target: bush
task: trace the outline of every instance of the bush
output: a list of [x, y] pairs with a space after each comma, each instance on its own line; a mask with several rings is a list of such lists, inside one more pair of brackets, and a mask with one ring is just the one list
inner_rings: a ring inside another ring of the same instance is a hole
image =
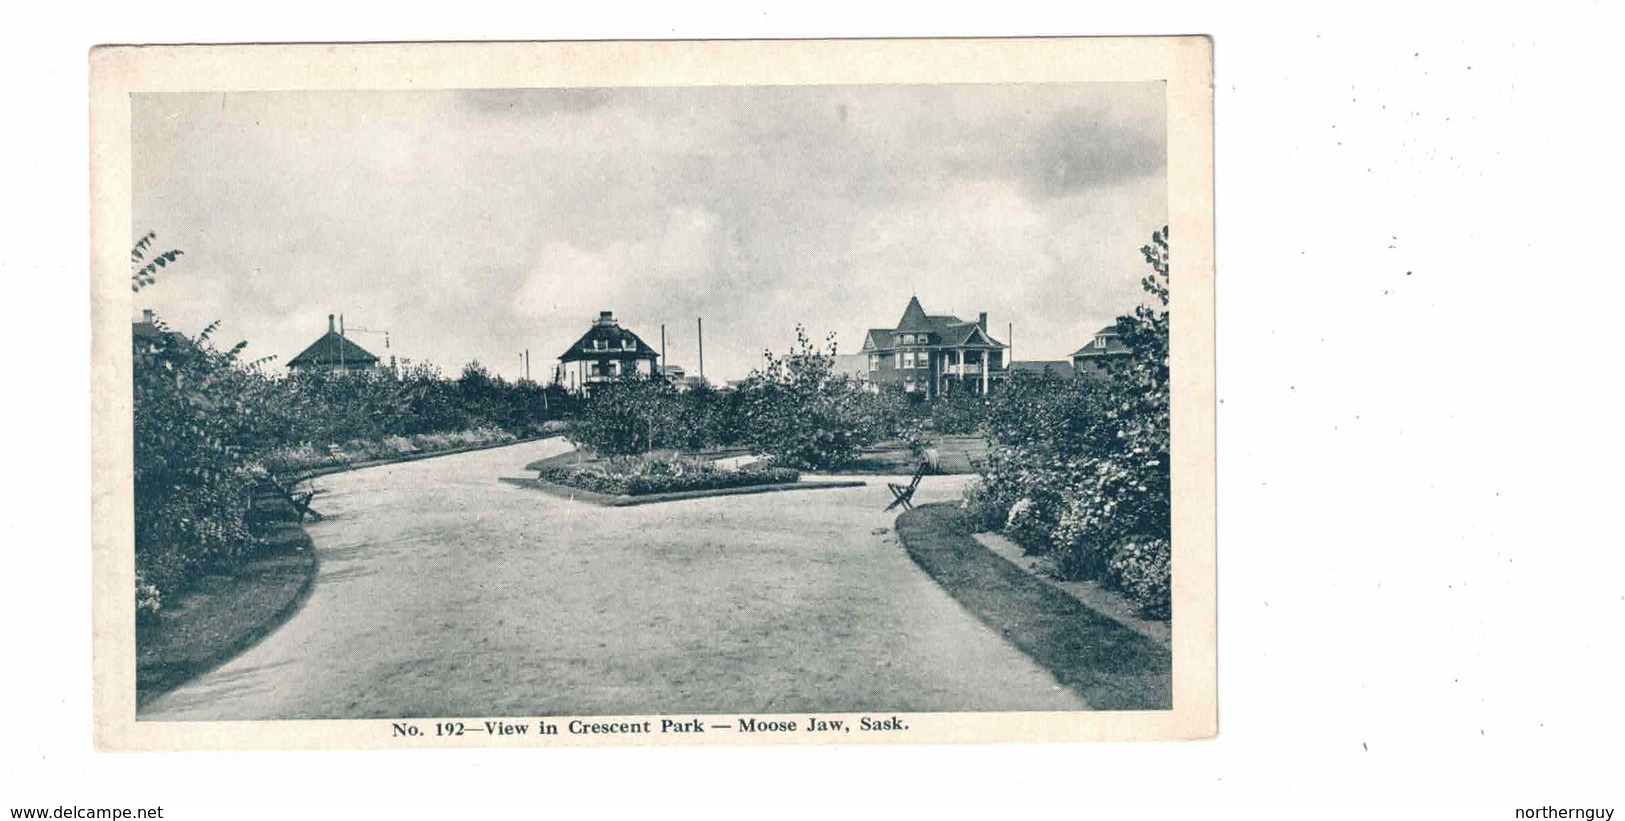
[[955, 392], [945, 397], [941, 397], [929, 403], [928, 411], [933, 431], [944, 434], [971, 434], [979, 431], [987, 415], [987, 406], [983, 397], [967, 392]]
[[1123, 591], [1130, 599], [1140, 606], [1143, 614], [1150, 617], [1167, 619], [1171, 614], [1171, 544], [1167, 538], [1129, 538], [1119, 543], [1113, 551], [1107, 570], [1107, 580]]
[[764, 461], [745, 466], [737, 470], [724, 470], [708, 460], [680, 456], [662, 457], [615, 457], [591, 463], [550, 467], [541, 471], [541, 478], [547, 481], [609, 495], [639, 495], [798, 482], [800, 472]]
[[1167, 228], [1163, 228], [1142, 251], [1154, 270], [1141, 284], [1161, 305], [1141, 308], [1118, 320], [1117, 330], [1131, 354], [1109, 365], [1105, 380], [1067, 380], [1050, 375], [1015, 374], [984, 406], [983, 429], [994, 447], [988, 461], [978, 468], [982, 478], [967, 494], [964, 507], [978, 526], [1001, 530], [1029, 552], [1051, 553], [1062, 578], [1095, 579], [1122, 591], [1147, 614], [1166, 618], [1169, 609], [1171, 527], [1167, 342]]
[[850, 463], [859, 449], [875, 441], [881, 425], [871, 414], [877, 400], [848, 376], [832, 372], [836, 348], [831, 335], [824, 350], [815, 349], [801, 326], [797, 325], [797, 347], [782, 358], [766, 351], [764, 365], [751, 373], [739, 391], [739, 413], [744, 441], [759, 453], [771, 454], [783, 464], [804, 469], [829, 469]]

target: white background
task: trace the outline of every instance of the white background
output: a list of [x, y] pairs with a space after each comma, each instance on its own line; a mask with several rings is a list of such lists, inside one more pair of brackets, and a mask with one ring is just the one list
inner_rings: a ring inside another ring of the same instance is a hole
[[[1515, 807], [1621, 806], [1621, 630], [1625, 606], [1618, 353], [1620, 161], [1617, 29], [1605, 5], [1520, 4], [1518, 14], [1488, 6], [1354, 3], [1338, 13], [1205, 4], [989, 4], [978, 10], [882, 8], [879, 3], [703, 10], [644, 5], [455, 4], [364, 10], [317, 2], [126, 4], [90, 10], [35, 3], [9, 9], [3, 63], [5, 293], [0, 605], [6, 714], [0, 725], [0, 806], [166, 806], [166, 818], [549, 816], [580, 800], [605, 813], [647, 798], [676, 813], [784, 814], [816, 801], [931, 803], [956, 814], [1019, 813], [1014, 802], [1059, 801], [1052, 813], [1295, 815], [1297, 803], [1343, 818], [1378, 811], [1344, 802], [1383, 802], [1389, 814], [1511, 818]], [[345, 754], [109, 755], [90, 750], [86, 49], [98, 42], [1037, 34], [1208, 33], [1216, 39], [1220, 489], [1220, 737], [1186, 744], [867, 748], [754, 751], [513, 751]]]

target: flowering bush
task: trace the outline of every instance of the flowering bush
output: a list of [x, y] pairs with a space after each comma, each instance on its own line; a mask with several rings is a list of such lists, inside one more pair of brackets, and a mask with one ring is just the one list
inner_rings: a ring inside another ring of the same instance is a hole
[[1029, 552], [1053, 554], [1061, 577], [1097, 580], [1121, 590], [1147, 614], [1168, 617], [1170, 581], [1169, 390], [1167, 360], [1167, 228], [1163, 228], [1142, 251], [1154, 271], [1141, 284], [1159, 305], [1145, 306], [1118, 320], [1117, 330], [1131, 354], [1111, 363], [1105, 380], [1064, 380], [1048, 374], [1037, 378], [1017, 373], [987, 403], [984, 430], [994, 447], [987, 461], [978, 468], [982, 479], [967, 493], [965, 507], [978, 525], [1002, 531]]
[[720, 469], [713, 461], [684, 456], [654, 457], [647, 456], [627, 457], [622, 456], [578, 465], [558, 466], [542, 469], [540, 478], [555, 483], [611, 495], [638, 495], [798, 482], [799, 472], [794, 469], [776, 466], [765, 460], [731, 470]]
[[1107, 579], [1124, 592], [1132, 600], [1140, 605], [1145, 615], [1165, 619], [1170, 616], [1171, 600], [1171, 544], [1167, 538], [1129, 538], [1117, 544], [1107, 568]]
[[156, 622], [162, 607], [162, 597], [158, 588], [144, 579], [142, 575], [138, 573], [135, 580], [135, 602], [137, 625], [144, 625]]

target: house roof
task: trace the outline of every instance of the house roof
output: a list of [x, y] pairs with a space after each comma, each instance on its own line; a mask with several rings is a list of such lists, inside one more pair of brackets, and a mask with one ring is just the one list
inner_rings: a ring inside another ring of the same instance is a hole
[[[1130, 348], [1123, 342], [1115, 324], [1104, 327], [1097, 331], [1094, 338], [1073, 354], [1073, 358], [1086, 358], [1124, 355], [1132, 352]], [[1103, 338], [1107, 344], [1105, 348], [1098, 348], [1095, 341]]]
[[1008, 347], [987, 334], [977, 322], [968, 322], [953, 315], [927, 315], [916, 297], [911, 297], [897, 328], [876, 328], [868, 329], [862, 351], [887, 351], [895, 347], [892, 341], [893, 335], [899, 333], [927, 333], [933, 337], [931, 344], [940, 345], [960, 346], [977, 342], [997, 348]]
[[1021, 372], [1039, 375], [1048, 372], [1063, 378], [1071, 378], [1074, 372], [1072, 362], [1061, 360], [1052, 361], [1013, 361], [1009, 363], [1009, 370], [1013, 372]]
[[342, 362], [349, 368], [353, 362], [357, 367], [369, 367], [378, 363], [379, 358], [331, 329], [287, 363], [287, 367], [292, 368], [308, 365], [336, 365]]
[[910, 300], [895, 329], [898, 332], [914, 333], [923, 332], [929, 332], [935, 329], [930, 317], [926, 315], [917, 297], [911, 296]]
[[[659, 354], [636, 334], [620, 326], [609, 312], [603, 312], [592, 327], [558, 357], [560, 362], [568, 362], [592, 359], [659, 359]], [[604, 348], [595, 350], [593, 346], [596, 340], [604, 340]], [[634, 345], [627, 350], [622, 343], [629, 339]]]

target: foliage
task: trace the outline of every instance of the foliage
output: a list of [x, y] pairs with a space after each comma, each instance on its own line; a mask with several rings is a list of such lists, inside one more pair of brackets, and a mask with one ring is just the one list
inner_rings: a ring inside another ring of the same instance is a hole
[[711, 460], [682, 456], [620, 456], [583, 464], [549, 467], [540, 471], [542, 479], [555, 483], [611, 495], [637, 495], [796, 482], [800, 473], [792, 468], [777, 466], [766, 460], [731, 470], [721, 469]]
[[979, 431], [987, 415], [987, 403], [984, 398], [969, 391], [957, 391], [945, 396], [939, 397], [928, 404], [928, 411], [933, 431], [944, 434], [971, 434]]
[[261, 408], [254, 402], [256, 373], [237, 362], [242, 345], [220, 352], [209, 340], [216, 327], [211, 325], [196, 340], [170, 331], [159, 322], [156, 335], [134, 337], [132, 378], [134, 467], [134, 503], [136, 567], [143, 583], [163, 592], [195, 573], [234, 564], [256, 545], [244, 522], [254, 481], [248, 466], [263, 439]]
[[833, 372], [836, 350], [832, 333], [821, 350], [813, 345], [802, 326], [797, 325], [797, 346], [783, 357], [764, 351], [764, 365], [751, 373], [739, 390], [742, 440], [758, 452], [771, 454], [785, 464], [804, 469], [830, 469], [849, 463], [860, 448], [875, 441], [882, 427], [872, 414], [877, 398], [867, 392], [850, 376]]
[[1171, 544], [1168, 538], [1128, 538], [1119, 543], [1107, 566], [1107, 579], [1141, 606], [1143, 613], [1148, 616], [1166, 619], [1171, 613]]
[[150, 231], [135, 243], [130, 254], [132, 291], [137, 292], [156, 281], [156, 272], [176, 260], [183, 252], [173, 249], [153, 254], [149, 260], [147, 255], [156, 239], [156, 233]]
[[576, 444], [605, 455], [631, 455], [645, 452], [668, 442], [673, 435], [674, 410], [677, 404], [676, 391], [666, 379], [657, 376], [628, 375], [595, 386], [583, 403], [572, 425], [569, 436]]
[[1017, 374], [987, 403], [983, 429], [994, 448], [963, 504], [975, 524], [1004, 532], [1030, 552], [1053, 554], [1062, 577], [1096, 579], [1121, 590], [1148, 614], [1167, 616], [1169, 583], [1170, 505], [1168, 326], [1168, 232], [1165, 226], [1141, 252], [1153, 271], [1141, 281], [1152, 302], [1119, 319], [1116, 328], [1132, 354], [1108, 365], [1107, 379], [1075, 380]]

